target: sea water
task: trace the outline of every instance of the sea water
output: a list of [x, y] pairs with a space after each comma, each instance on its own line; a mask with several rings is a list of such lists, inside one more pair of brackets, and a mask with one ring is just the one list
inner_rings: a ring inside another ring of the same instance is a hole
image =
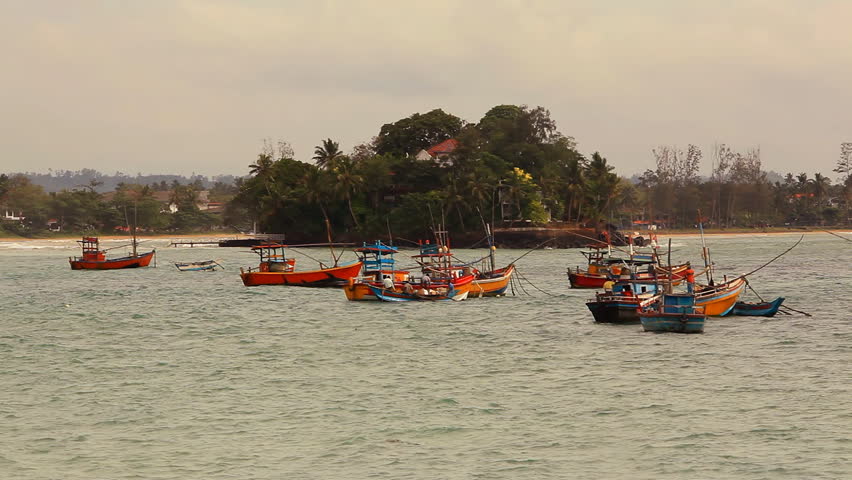
[[[0, 242], [0, 479], [539, 479], [588, 478], [689, 479], [852, 478], [852, 277], [850, 244], [830, 235], [809, 234], [797, 248], [749, 278], [751, 284], [765, 299], [786, 296], [786, 304], [813, 316], [709, 318], [703, 335], [645, 334], [639, 325], [596, 324], [584, 304], [594, 291], [570, 289], [564, 270], [585, 263], [578, 250], [534, 251], [517, 262], [520, 284], [504, 298], [470, 299], [463, 302], [391, 304], [346, 301], [342, 290], [243, 286], [237, 271], [258, 261], [247, 249], [169, 248], [167, 239], [147, 241], [142, 247], [157, 247], [157, 268], [114, 271], [71, 271], [66, 258], [78, 252], [73, 240]], [[798, 235], [708, 236], [717, 278], [755, 269], [797, 241]], [[701, 265], [699, 237], [675, 237], [672, 258]], [[216, 259], [226, 268], [215, 272], [179, 272], [172, 263]], [[519, 250], [497, 250], [498, 263], [505, 264], [526, 253]], [[457, 250], [458, 258], [482, 258], [485, 250]], [[294, 253], [298, 268], [313, 268], [311, 259]], [[314, 249], [308, 255], [327, 258], [327, 250]], [[401, 265], [415, 264], [404, 254], [398, 255]]]

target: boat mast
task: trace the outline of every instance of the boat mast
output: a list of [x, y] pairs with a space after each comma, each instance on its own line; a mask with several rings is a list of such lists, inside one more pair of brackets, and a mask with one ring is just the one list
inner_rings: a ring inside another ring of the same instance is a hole
[[334, 261], [334, 267], [338, 267], [338, 258], [335, 253], [332, 240], [330, 223], [327, 217], [325, 219], [327, 235], [328, 242], [332, 257]]
[[489, 249], [489, 258], [490, 264], [489, 271], [492, 272], [496, 269], [495, 260], [493, 234], [492, 224], [487, 224], [478, 206], [477, 210], [480, 216], [486, 235], [486, 239]]
[[714, 284], [712, 274], [711, 264], [710, 259], [709, 250], [706, 245], [703, 228], [703, 223], [702, 221], [700, 209], [698, 211], [698, 221], [700, 233], [702, 244], [702, 255], [704, 262], [705, 270], [709, 286]]
[[488, 239], [489, 253], [490, 267], [489, 271], [493, 272], [496, 270], [495, 259], [495, 248], [493, 238], [492, 228], [491, 225], [486, 225], [486, 232]]
[[132, 228], [132, 253], [134, 257], [137, 256], [137, 250], [136, 229], [137, 221], [138, 217], [137, 213], [137, 205], [134, 201], [134, 220]]

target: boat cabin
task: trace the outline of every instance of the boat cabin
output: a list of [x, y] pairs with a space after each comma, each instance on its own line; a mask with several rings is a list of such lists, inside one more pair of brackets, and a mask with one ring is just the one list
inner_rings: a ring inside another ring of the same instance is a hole
[[105, 251], [99, 249], [99, 237], [83, 237], [82, 240], [76, 241], [82, 245], [82, 255], [81, 259], [85, 261], [105, 261], [106, 257]]
[[395, 282], [403, 282], [408, 281], [410, 276], [408, 271], [404, 271], [396, 270], [394, 255], [398, 252], [398, 248], [393, 246], [388, 246], [377, 240], [377, 241], [371, 244], [364, 242], [363, 246], [354, 250], [359, 259], [363, 264], [362, 276], [367, 277], [371, 277], [376, 281], [380, 281], [385, 278], [389, 278]]
[[290, 272], [294, 271], [295, 265], [295, 258], [285, 258], [285, 250], [286, 246], [281, 244], [266, 244], [252, 247], [252, 251], [260, 256], [260, 260], [259, 267], [259, 271], [264, 272]]

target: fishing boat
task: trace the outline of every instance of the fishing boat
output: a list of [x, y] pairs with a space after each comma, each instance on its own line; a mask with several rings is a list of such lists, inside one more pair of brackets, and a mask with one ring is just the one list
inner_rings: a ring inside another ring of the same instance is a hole
[[471, 265], [460, 265], [454, 264], [447, 230], [436, 230], [434, 242], [428, 240], [419, 242], [419, 254], [411, 257], [421, 266], [421, 288], [432, 289], [444, 287], [458, 295], [463, 299], [467, 297], [467, 293], [473, 288], [473, 281], [477, 278]]
[[474, 270], [475, 278], [472, 283], [470, 291], [470, 296], [479, 298], [484, 297], [495, 297], [505, 295], [515, 271], [515, 265], [511, 264], [506, 267], [485, 272], [481, 272]]
[[706, 285], [695, 284], [695, 304], [704, 307], [704, 313], [708, 316], [722, 316], [728, 314], [734, 307], [739, 297], [745, 289], [747, 281], [745, 276], [739, 276], [730, 281], [726, 280], [722, 283], [716, 284], [713, 277], [713, 264], [710, 259], [710, 252], [705, 241], [701, 214], [699, 209], [698, 214], [698, 221], [702, 244], [702, 253], [707, 281]]
[[193, 262], [183, 263], [175, 262], [174, 264], [179, 271], [214, 271], [217, 267], [224, 269], [216, 260], [206, 260], [208, 261]]
[[733, 308], [728, 315], [745, 316], [757, 316], [772, 317], [778, 312], [785, 298], [783, 297], [779, 297], [769, 302], [744, 302], [740, 301], [736, 302]]
[[651, 280], [657, 277], [671, 277], [675, 285], [679, 284], [682, 280], [688, 267], [685, 263], [670, 267], [660, 266], [657, 252], [645, 253], [638, 253], [634, 251], [631, 243], [627, 257], [613, 256], [611, 245], [599, 243], [589, 245], [587, 251], [580, 252], [587, 258], [587, 266], [584, 270], [578, 266], [573, 270], [569, 267], [567, 273], [572, 288], [602, 288], [607, 281], [616, 280], [621, 276], [628, 274], [633, 278], [643, 280]]
[[378, 300], [369, 286], [382, 287], [384, 279], [389, 279], [401, 290], [404, 282], [410, 281], [410, 275], [408, 271], [397, 270], [394, 255], [399, 252], [397, 247], [386, 245], [379, 240], [369, 244], [365, 242], [362, 246], [354, 250], [362, 264], [362, 270], [359, 276], [350, 278], [343, 288], [348, 300], [353, 301], [373, 301]]
[[132, 253], [123, 257], [111, 258], [107, 258], [106, 253], [108, 249], [101, 250], [99, 244], [99, 238], [91, 236], [82, 237], [82, 240], [78, 240], [82, 248], [82, 255], [78, 257], [70, 257], [69, 262], [72, 270], [104, 270], [148, 267], [155, 254], [155, 249], [145, 253], [140, 254], [136, 251], [138, 243], [134, 234], [131, 243], [132, 249]]
[[604, 292], [596, 293], [595, 298], [590, 300], [586, 303], [596, 322], [601, 323], [635, 324], [640, 322], [638, 312], [643, 308], [647, 307], [659, 299], [659, 288], [657, 282], [639, 281], [618, 281], [606, 286]]
[[474, 277], [471, 275], [459, 279], [455, 282], [450, 282], [440, 285], [433, 284], [429, 286], [422, 286], [418, 288], [413, 287], [411, 284], [407, 284], [408, 288], [401, 290], [395, 288], [387, 288], [370, 284], [368, 286], [374, 296], [379, 300], [383, 302], [439, 301], [460, 301], [464, 300], [468, 297], [470, 290], [470, 285]]
[[285, 285], [311, 287], [339, 287], [347, 284], [350, 278], [358, 276], [363, 264], [359, 261], [350, 264], [327, 266], [320, 262], [320, 269], [300, 271], [295, 270], [295, 259], [286, 257], [285, 252], [287, 246], [282, 244], [267, 244], [252, 247], [251, 251], [259, 255], [260, 259], [257, 269], [240, 267], [240, 275], [245, 286], [274, 285]]
[[702, 307], [696, 305], [694, 294], [685, 294], [663, 293], [659, 299], [638, 313], [644, 331], [657, 332], [692, 333], [703, 333], [704, 325], [706, 318]]
[[515, 267], [514, 263], [508, 265], [502, 268], [496, 268], [495, 254], [496, 248], [494, 244], [491, 225], [487, 224], [483, 221], [489, 250], [488, 255], [474, 263], [485, 262], [484, 270], [479, 270], [473, 267], [472, 272], [475, 277], [472, 283], [470, 296], [481, 298], [482, 297], [495, 297], [505, 295], [515, 271]]

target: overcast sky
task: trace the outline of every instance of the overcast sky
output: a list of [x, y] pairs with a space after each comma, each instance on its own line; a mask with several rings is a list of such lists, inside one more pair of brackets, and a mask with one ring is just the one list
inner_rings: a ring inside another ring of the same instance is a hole
[[652, 148], [659, 144], [698, 145], [705, 151], [704, 171], [709, 171], [713, 143], [726, 143], [741, 151], [760, 146], [765, 170], [832, 174], [843, 141], [852, 141], [852, 1], [718, 0], [697, 1], [629, 0], [591, 1], [542, 0], [234, 1], [192, 0], [94, 1], [0, 0], [0, 172], [93, 168], [109, 173], [246, 174], [266, 138], [290, 141], [298, 159], [309, 161], [315, 145], [330, 136], [346, 151], [376, 135], [382, 124], [437, 107], [474, 123], [495, 104], [523, 104], [548, 108], [562, 133], [575, 137], [583, 154], [599, 151], [626, 176], [653, 166]]

